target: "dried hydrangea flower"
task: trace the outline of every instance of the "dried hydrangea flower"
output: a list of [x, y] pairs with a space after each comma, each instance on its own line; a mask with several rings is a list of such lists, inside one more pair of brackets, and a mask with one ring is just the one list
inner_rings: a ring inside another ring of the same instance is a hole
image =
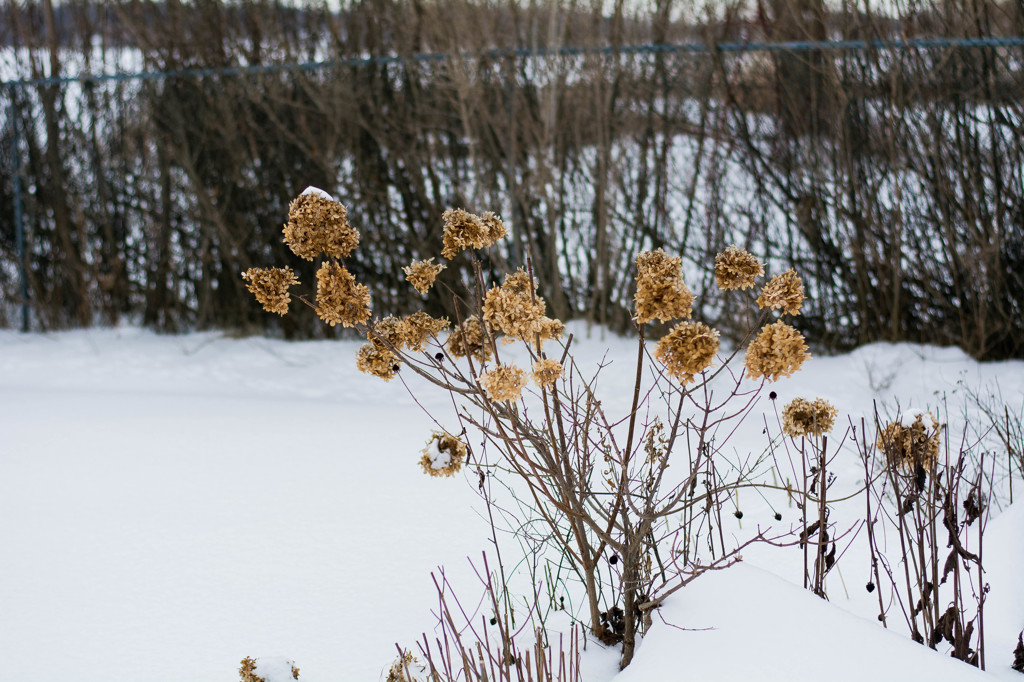
[[335, 263], [325, 261], [317, 272], [317, 286], [316, 311], [319, 317], [332, 326], [340, 323], [346, 327], [352, 327], [367, 321], [370, 315], [370, 293], [366, 286], [356, 283], [354, 276], [345, 268]]
[[486, 293], [483, 308], [484, 318], [492, 325], [511, 337], [526, 340], [532, 340], [540, 329], [546, 308], [544, 301], [534, 294], [530, 275], [521, 269], [513, 273], [507, 274], [503, 286], [494, 287]]
[[379, 377], [389, 382], [397, 373], [400, 367], [399, 358], [389, 350], [373, 343], [367, 343], [360, 346], [356, 356], [358, 370], [364, 373]]
[[499, 238], [503, 237], [506, 233], [505, 228], [500, 219], [492, 213], [485, 213], [484, 219], [462, 209], [448, 209], [443, 214], [444, 226], [442, 255], [451, 261], [463, 250], [470, 248], [478, 249], [490, 246]]
[[421, 261], [413, 261], [410, 265], [403, 268], [407, 281], [422, 295], [426, 295], [433, 284], [437, 276], [446, 266], [442, 264], [433, 264], [433, 258]]
[[447, 433], [434, 431], [424, 447], [420, 464], [425, 473], [433, 477], [449, 477], [460, 471], [467, 456], [467, 447], [461, 440]]
[[564, 373], [564, 369], [560, 362], [551, 358], [543, 358], [534, 363], [532, 376], [536, 384], [542, 387], [551, 387]]
[[681, 258], [667, 256], [662, 249], [640, 253], [636, 260], [638, 271], [636, 279], [637, 287], [635, 298], [637, 323], [644, 324], [654, 319], [664, 321], [690, 317], [694, 298], [691, 292], [683, 280]]
[[744, 363], [751, 379], [763, 377], [769, 381], [775, 381], [780, 378], [789, 376], [796, 372], [810, 356], [803, 335], [792, 327], [779, 321], [764, 327], [748, 347]]
[[388, 672], [388, 675], [384, 682], [421, 682], [429, 678], [429, 670], [425, 664], [421, 662], [406, 650], [402, 655], [397, 657]]
[[479, 383], [487, 395], [488, 399], [494, 402], [513, 402], [521, 397], [522, 390], [528, 382], [527, 374], [524, 370], [513, 365], [501, 365], [479, 375]]
[[475, 316], [470, 316], [463, 321], [462, 325], [456, 325], [449, 335], [447, 342], [448, 353], [457, 358], [471, 356], [482, 362], [489, 360], [492, 355], [492, 350], [485, 336], [483, 326], [479, 317]]
[[940, 435], [943, 427], [931, 412], [908, 412], [900, 422], [893, 422], [885, 426], [878, 435], [876, 445], [885, 453], [890, 464], [912, 474], [920, 467], [927, 471], [934, 471], [937, 464], [941, 439]]
[[283, 268], [250, 268], [241, 274], [242, 278], [247, 281], [247, 288], [263, 306], [266, 311], [283, 315], [287, 314], [290, 301], [289, 287], [300, 283], [291, 268], [285, 267]]
[[685, 385], [695, 380], [695, 376], [709, 367], [719, 349], [719, 332], [700, 322], [683, 322], [678, 324], [657, 343], [655, 357], [664, 364], [668, 373]]
[[766, 283], [756, 302], [760, 308], [783, 309], [784, 314], [796, 315], [800, 313], [800, 309], [804, 300], [804, 288], [801, 280], [794, 270], [790, 270], [774, 277]]
[[717, 255], [715, 261], [715, 273], [717, 285], [723, 290], [742, 289], [752, 288], [755, 283], [755, 279], [764, 275], [764, 267], [753, 255], [734, 245], [731, 245]]
[[550, 318], [545, 316], [540, 321], [537, 333], [542, 341], [560, 339], [563, 335], [565, 331], [565, 327], [564, 323], [557, 319]]
[[820, 436], [832, 430], [837, 413], [836, 408], [822, 398], [816, 398], [813, 402], [803, 398], [795, 398], [783, 409], [783, 432], [792, 438], [808, 436]]
[[425, 312], [420, 311], [404, 317], [401, 322], [401, 331], [402, 341], [406, 347], [415, 352], [421, 352], [425, 350], [425, 344], [428, 339], [435, 336], [450, 326], [448, 318], [433, 318]]
[[307, 260], [311, 260], [323, 253], [333, 258], [346, 257], [358, 246], [359, 234], [348, 222], [346, 208], [325, 193], [312, 191], [316, 188], [309, 188], [289, 204], [289, 221], [284, 228], [284, 240], [296, 255]]

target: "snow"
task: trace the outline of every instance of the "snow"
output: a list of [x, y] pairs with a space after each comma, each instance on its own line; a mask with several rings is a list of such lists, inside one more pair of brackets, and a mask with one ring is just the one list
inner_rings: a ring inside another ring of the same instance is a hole
[[[478, 582], [466, 557], [477, 562], [492, 543], [474, 487], [461, 477], [431, 478], [416, 464], [435, 425], [395, 380], [387, 384], [355, 371], [357, 341], [297, 343], [205, 333], [171, 337], [126, 327], [42, 335], [0, 331], [0, 655], [4, 680], [105, 682], [237, 680], [240, 661], [249, 655], [271, 667], [294, 661], [304, 682], [378, 679], [396, 657], [395, 642], [410, 645], [423, 632], [434, 633], [432, 572], [442, 565], [449, 580], [476, 601]], [[909, 641], [894, 622], [887, 631], [875, 620], [877, 599], [862, 589], [868, 573], [860, 535], [828, 585], [830, 602], [801, 589], [802, 553], [794, 548], [750, 547], [741, 565], [706, 575], [668, 599], [628, 670], [616, 675], [614, 654], [591, 641], [583, 661], [585, 682], [648, 680], [901, 679], [1021, 679], [1008, 667], [1017, 635], [1024, 626], [1024, 506], [1000, 495], [983, 549], [991, 595], [986, 605], [987, 675]], [[763, 400], [730, 444], [737, 451], [763, 449], [765, 420], [774, 428], [776, 411], [795, 396], [826, 398], [839, 409], [841, 422], [871, 419], [874, 399], [888, 416], [928, 409], [955, 433], [970, 416], [959, 409], [967, 387], [1024, 395], [1024, 362], [978, 364], [958, 350], [907, 344], [875, 344], [838, 357], [813, 357], [802, 372], [773, 386], [779, 401]], [[585, 364], [611, 359], [601, 376], [609, 410], [629, 403], [634, 342], [572, 324], [576, 357]], [[799, 514], [784, 500], [743, 495], [743, 521], [727, 516], [736, 539], [781, 513], [785, 527]], [[838, 458], [837, 486], [855, 490], [864, 475], [858, 460]], [[430, 391], [420, 401], [442, 425], [452, 406]], [[862, 513], [862, 497], [833, 510], [839, 525]]]
[[319, 188], [312, 186], [310, 186], [301, 192], [301, 195], [309, 195], [316, 196], [329, 201], [336, 201], [336, 199], [329, 193]]

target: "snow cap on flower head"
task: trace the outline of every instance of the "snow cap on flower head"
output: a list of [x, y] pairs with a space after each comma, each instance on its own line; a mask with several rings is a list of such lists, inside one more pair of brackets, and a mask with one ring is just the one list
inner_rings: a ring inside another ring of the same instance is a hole
[[424, 472], [433, 477], [451, 477], [462, 468], [467, 456], [467, 447], [461, 440], [447, 433], [434, 431], [423, 449], [420, 464]]

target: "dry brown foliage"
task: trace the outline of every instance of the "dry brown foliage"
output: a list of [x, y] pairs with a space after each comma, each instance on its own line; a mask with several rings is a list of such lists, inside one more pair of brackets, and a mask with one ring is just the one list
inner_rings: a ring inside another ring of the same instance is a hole
[[525, 371], [513, 365], [501, 365], [481, 374], [479, 382], [491, 402], [513, 402], [521, 398], [522, 390], [527, 384], [527, 375]]
[[506, 230], [501, 220], [495, 214], [488, 212], [481, 217], [461, 209], [448, 209], [443, 213], [444, 226], [442, 255], [451, 261], [462, 251], [469, 248], [478, 249], [493, 245], [496, 240], [505, 236]]
[[709, 367], [719, 349], [719, 332], [700, 322], [683, 322], [678, 324], [658, 342], [655, 351], [656, 358], [664, 364], [668, 373], [685, 385], [694, 381], [695, 376]]
[[362, 345], [357, 352], [357, 367], [361, 372], [381, 378], [389, 382], [397, 373], [400, 367], [400, 360], [396, 355], [381, 345], [370, 342]]
[[333, 258], [345, 258], [358, 246], [359, 234], [348, 222], [346, 208], [338, 202], [310, 193], [303, 193], [289, 204], [289, 221], [284, 228], [284, 240], [296, 255], [310, 261], [322, 253]]
[[769, 381], [774, 381], [791, 375], [797, 371], [810, 356], [804, 337], [800, 332], [785, 323], [780, 321], [764, 326], [748, 347], [745, 362], [749, 378], [756, 379], [763, 377]]
[[472, 356], [482, 362], [489, 360], [492, 355], [492, 350], [485, 336], [482, 322], [478, 316], [470, 316], [460, 325], [454, 327], [447, 340], [447, 349], [452, 356], [458, 358]]
[[764, 267], [753, 255], [734, 245], [731, 245], [715, 257], [715, 273], [717, 285], [723, 290], [742, 289], [752, 288], [755, 284], [755, 279], [764, 275]]
[[813, 401], [802, 398], [795, 398], [783, 409], [783, 431], [792, 438], [808, 436], [820, 436], [832, 430], [837, 413], [836, 408], [823, 399], [818, 398]]
[[930, 412], [919, 413], [909, 427], [899, 422], [891, 422], [879, 432], [875, 445], [884, 452], [890, 465], [910, 474], [916, 472], [919, 466], [928, 471], [934, 471], [937, 464], [943, 426], [938, 421]]
[[757, 300], [758, 306], [762, 308], [783, 309], [784, 314], [795, 315], [800, 314], [800, 310], [805, 298], [803, 285], [801, 279], [793, 269], [771, 278], [766, 284]]
[[662, 249], [641, 253], [637, 256], [636, 263], [638, 271], [636, 279], [637, 288], [635, 298], [637, 323], [644, 324], [655, 319], [663, 321], [690, 317], [694, 298], [692, 293], [684, 282], [680, 257], [669, 257]]
[[324, 262], [317, 273], [317, 282], [316, 311], [319, 317], [333, 327], [339, 323], [346, 327], [352, 327], [366, 322], [370, 315], [370, 293], [367, 287], [357, 283], [353, 275], [345, 268], [337, 263]]
[[507, 274], [503, 286], [494, 287], [487, 292], [483, 306], [484, 317], [490, 324], [499, 329], [508, 336], [531, 342], [541, 329], [545, 319], [546, 303], [534, 293], [533, 283], [529, 274], [521, 269], [513, 273]]
[[290, 286], [300, 283], [291, 268], [285, 267], [283, 268], [250, 268], [242, 273], [242, 278], [247, 281], [247, 288], [263, 306], [266, 311], [283, 315], [287, 314], [291, 298], [289, 291]]
[[427, 340], [435, 336], [450, 326], [448, 318], [434, 318], [422, 311], [404, 317], [401, 322], [401, 338], [404, 345], [410, 350], [418, 352], [424, 351]]
[[564, 373], [564, 369], [560, 362], [552, 358], [543, 358], [534, 363], [532, 376], [536, 384], [542, 387], [551, 387]]
[[426, 295], [433, 284], [437, 276], [446, 266], [442, 264], [433, 264], [433, 258], [420, 261], [414, 261], [409, 265], [403, 268], [407, 281], [422, 295]]

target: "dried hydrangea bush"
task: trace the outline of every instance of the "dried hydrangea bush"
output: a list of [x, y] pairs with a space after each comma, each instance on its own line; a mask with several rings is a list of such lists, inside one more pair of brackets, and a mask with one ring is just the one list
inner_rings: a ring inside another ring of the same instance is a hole
[[819, 437], [832, 431], [837, 414], [836, 408], [823, 399], [817, 398], [812, 401], [798, 397], [787, 404], [783, 411], [783, 432], [792, 438], [809, 437]]

